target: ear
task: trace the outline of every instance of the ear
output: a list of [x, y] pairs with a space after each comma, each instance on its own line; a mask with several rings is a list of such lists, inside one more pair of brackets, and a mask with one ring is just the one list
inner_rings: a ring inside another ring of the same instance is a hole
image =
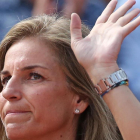
[[88, 101], [85, 100], [87, 99], [83, 100], [82, 97], [81, 99], [79, 95], [75, 95], [74, 102], [74, 111], [73, 109], [74, 114], [80, 114], [84, 112], [88, 106], [89, 105]]

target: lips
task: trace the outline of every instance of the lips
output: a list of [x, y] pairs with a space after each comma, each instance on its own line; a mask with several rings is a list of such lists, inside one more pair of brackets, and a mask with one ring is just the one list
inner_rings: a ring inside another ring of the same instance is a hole
[[30, 111], [24, 111], [14, 110], [10, 110], [8, 111], [7, 111], [5, 115], [13, 114], [17, 114], [28, 113]]
[[24, 105], [21, 106], [20, 104], [15, 105], [7, 104], [9, 105], [6, 104], [3, 108], [2, 112], [2, 116], [0, 117], [3, 119], [7, 116], [15, 116], [15, 117], [20, 115], [24, 115], [28, 113], [31, 113], [30, 107], [26, 105], [22, 106]]

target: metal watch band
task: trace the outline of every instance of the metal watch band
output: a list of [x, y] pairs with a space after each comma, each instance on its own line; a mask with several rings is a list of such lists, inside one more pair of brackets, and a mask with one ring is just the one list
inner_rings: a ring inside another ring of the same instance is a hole
[[96, 92], [101, 95], [108, 90], [110, 90], [115, 84], [125, 80], [128, 80], [128, 78], [124, 70], [122, 69], [119, 70], [110, 75], [106, 78], [101, 79], [97, 85], [94, 85], [95, 87]]

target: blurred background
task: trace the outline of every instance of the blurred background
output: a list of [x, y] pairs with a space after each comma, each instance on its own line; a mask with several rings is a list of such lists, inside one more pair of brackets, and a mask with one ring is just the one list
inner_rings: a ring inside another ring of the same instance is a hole
[[65, 15], [66, 17], [70, 18], [71, 13], [75, 12], [79, 14], [81, 18], [84, 22], [86, 24], [90, 27], [93, 27], [94, 23], [105, 7], [109, 0], [0, 0], [0, 42], [9, 30], [10, 30], [11, 27], [20, 21], [27, 18], [31, 16], [40, 15], [44, 13], [47, 14], [52, 14], [57, 12], [61, 15]]

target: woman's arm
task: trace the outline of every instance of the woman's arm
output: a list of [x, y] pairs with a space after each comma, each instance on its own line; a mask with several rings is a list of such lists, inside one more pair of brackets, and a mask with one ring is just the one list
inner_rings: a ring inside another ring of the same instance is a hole
[[[82, 38], [81, 27], [81, 20], [77, 14], [72, 14], [71, 19], [71, 36], [72, 40], [71, 45], [77, 59], [81, 65], [85, 68], [92, 80], [94, 84], [98, 83], [100, 79], [105, 78], [119, 69], [119, 68], [116, 62], [120, 49], [122, 42], [127, 35], [131, 33], [134, 29], [140, 25], [140, 17], [136, 18], [135, 20], [131, 21], [135, 17], [140, 13], [140, 9], [136, 9], [131, 12], [127, 14], [125, 13], [135, 4], [135, 0], [129, 0], [121, 7], [113, 13], [117, 3], [117, 0], [112, 0], [102, 14], [98, 19], [95, 26], [93, 28], [90, 33], [86, 38]], [[140, 140], [140, 105], [138, 101], [134, 96], [130, 90], [125, 84], [121, 86], [117, 87], [112, 90], [108, 93], [103, 96], [104, 100], [110, 109], [122, 134], [123, 138], [127, 140], [133, 140], [131, 139]], [[136, 82], [138, 81], [133, 81]]]
[[57, 5], [56, 5], [54, 0], [32, 0], [33, 6], [32, 15], [34, 16], [44, 14], [49, 14], [56, 13], [57, 9]]
[[82, 16], [83, 12], [84, 13], [86, 6], [88, 0], [65, 0], [65, 2], [63, 10], [63, 15], [69, 18], [70, 18], [71, 13], [75, 12], [76, 13], [81, 16]]

